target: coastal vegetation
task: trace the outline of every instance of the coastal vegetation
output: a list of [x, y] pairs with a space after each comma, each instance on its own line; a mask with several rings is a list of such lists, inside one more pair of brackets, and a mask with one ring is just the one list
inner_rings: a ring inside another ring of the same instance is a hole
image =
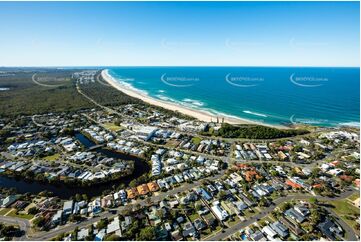
[[5, 241], [7, 240], [11, 240], [12, 237], [16, 237], [20, 236], [21, 232], [19, 228], [17, 226], [11, 225], [7, 225], [3, 223], [0, 223], [0, 238]]
[[205, 132], [201, 134], [206, 135], [213, 135], [222, 137], [227, 138], [237, 138], [258, 139], [266, 139], [283, 138], [306, 134], [310, 132], [302, 129], [279, 129], [265, 126], [257, 125], [248, 125], [236, 126], [224, 123], [218, 131], [213, 130], [210, 132]]
[[0, 116], [7, 117], [14, 117], [18, 115], [28, 115], [46, 113], [50, 112], [75, 111], [88, 108], [93, 108], [95, 104], [93, 104], [83, 97], [79, 95], [75, 87], [75, 83], [72, 81], [71, 76], [74, 71], [68, 70], [44, 69], [36, 76], [36, 83], [32, 79], [34, 74], [37, 73], [35, 69], [30, 70], [14, 71], [6, 76], [0, 76], [0, 87], [5, 87], [9, 89], [5, 91], [0, 91]]
[[82, 92], [91, 98], [96, 102], [102, 105], [107, 106], [116, 106], [124, 104], [135, 104], [142, 103], [142, 101], [138, 99], [129, 96], [121, 92], [109, 85], [106, 81], [102, 79], [102, 78], [99, 72], [95, 78], [95, 82], [90, 82], [80, 86]]

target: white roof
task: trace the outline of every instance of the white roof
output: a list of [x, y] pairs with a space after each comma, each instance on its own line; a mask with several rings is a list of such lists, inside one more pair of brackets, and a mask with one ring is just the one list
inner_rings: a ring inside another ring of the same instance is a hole
[[274, 237], [278, 234], [272, 229], [271, 228], [271, 227], [267, 225], [268, 226], [266, 226], [262, 228], [262, 232], [266, 233], [268, 235], [266, 236], [273, 237]]
[[108, 224], [107, 228], [107, 232], [108, 234], [111, 233], [116, 232], [114, 231], [120, 230], [120, 225], [118, 216], [117, 218], [116, 216], [112, 222]]

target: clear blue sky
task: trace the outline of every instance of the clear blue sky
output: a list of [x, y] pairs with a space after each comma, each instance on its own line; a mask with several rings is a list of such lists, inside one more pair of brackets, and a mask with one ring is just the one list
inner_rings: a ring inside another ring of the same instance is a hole
[[0, 2], [0, 66], [145, 66], [149, 65], [168, 66], [220, 66], [359, 66], [360, 39], [359, 2], [197, 2], [160, 2], [156, 3], [138, 2], [49, 2]]

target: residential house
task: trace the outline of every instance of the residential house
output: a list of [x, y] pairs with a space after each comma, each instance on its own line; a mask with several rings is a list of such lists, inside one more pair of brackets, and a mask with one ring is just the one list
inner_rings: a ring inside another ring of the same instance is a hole
[[137, 192], [138, 190], [139, 195], [145, 195], [150, 192], [149, 191], [149, 190], [147, 185], [145, 184], [141, 184], [143, 185], [139, 185], [137, 188]]
[[137, 189], [137, 188], [131, 188], [126, 190], [127, 194], [127, 198], [129, 199], [133, 199], [139, 195]]
[[60, 223], [61, 225], [62, 219], [62, 212], [63, 212], [62, 210], [58, 210], [54, 215], [52, 218], [51, 223], [55, 226], [59, 225]]
[[195, 228], [199, 231], [204, 229], [205, 227], [206, 229], [206, 225], [204, 221], [198, 218], [198, 219], [195, 220], [194, 223]]
[[288, 228], [286, 227], [278, 221], [277, 221], [273, 223], [269, 226], [282, 238], [286, 238], [288, 236], [289, 232], [288, 233]]
[[4, 199], [1, 201], [0, 202], [2, 208], [5, 208], [9, 206], [13, 203], [18, 199], [18, 196], [14, 195], [10, 195], [8, 196]]
[[147, 184], [148, 188], [150, 192], [154, 192], [159, 190], [159, 187], [157, 183], [155, 182], [150, 182], [148, 183]]
[[250, 233], [249, 235], [250, 239], [252, 239], [254, 241], [265, 241], [267, 240], [264, 236], [261, 231], [258, 230], [258, 231]]
[[77, 234], [77, 240], [85, 240], [85, 239], [89, 234], [89, 229], [87, 228], [83, 228], [79, 230]]
[[227, 219], [229, 215], [228, 215], [227, 211], [222, 208], [219, 203], [214, 203], [214, 204], [211, 208], [211, 209], [217, 218], [221, 221], [223, 221]]
[[182, 233], [184, 237], [191, 237], [195, 236], [197, 232], [196, 231], [196, 230], [192, 224], [191, 222], [186, 222], [188, 223], [184, 224], [183, 228], [183, 232]]
[[298, 235], [296, 236], [302, 235], [303, 231], [298, 224], [295, 224], [291, 222], [286, 218], [282, 216], [280, 219], [281, 224], [282, 223], [291, 231], [296, 235]]
[[111, 234], [114, 233], [119, 236], [121, 237], [122, 235], [121, 230], [119, 217], [115, 217], [112, 222], [110, 222], [107, 226], [107, 231], [106, 229], [107, 234]]
[[299, 223], [301, 223], [307, 219], [300, 213], [298, 212], [293, 208], [291, 208], [287, 210], [284, 213], [286, 216], [298, 222]]
[[183, 238], [180, 231], [178, 230], [176, 230], [171, 233], [171, 237], [173, 241], [182, 241], [183, 239]]
[[277, 234], [270, 226], [266, 225], [268, 226], [263, 227], [261, 231], [265, 234], [268, 240], [273, 240], [276, 236]]
[[320, 230], [329, 240], [333, 241], [340, 240], [343, 236], [343, 231], [341, 227], [333, 222], [327, 218], [326, 221], [325, 221], [321, 223], [317, 226]]
[[63, 207], [63, 215], [66, 216], [70, 216], [68, 215], [72, 214], [74, 202], [73, 200], [68, 200], [70, 201], [65, 201]]

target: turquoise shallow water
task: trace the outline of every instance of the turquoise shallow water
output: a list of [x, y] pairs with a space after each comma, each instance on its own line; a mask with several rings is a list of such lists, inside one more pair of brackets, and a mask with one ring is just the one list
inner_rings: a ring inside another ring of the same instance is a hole
[[321, 126], [337, 126], [342, 125], [359, 126], [360, 114], [360, 68], [302, 68], [284, 67], [280, 68], [268, 67], [113, 67], [108, 69], [110, 75], [118, 81], [144, 92], [150, 96], [159, 99], [178, 103], [196, 109], [201, 109], [216, 114], [220, 114], [238, 117], [268, 124], [286, 125], [293, 123], [304, 123]]

